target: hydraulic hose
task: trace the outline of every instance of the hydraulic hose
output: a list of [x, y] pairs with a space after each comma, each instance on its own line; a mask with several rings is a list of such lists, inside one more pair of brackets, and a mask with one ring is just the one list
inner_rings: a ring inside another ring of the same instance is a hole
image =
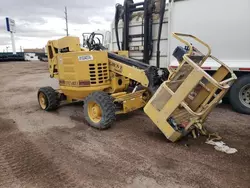
[[119, 38], [118, 27], [119, 20], [122, 18], [124, 13], [123, 14], [124, 9], [122, 5], [120, 4], [116, 4], [115, 20], [115, 29], [116, 41], [118, 49], [119, 50], [121, 50]]
[[150, 68], [150, 66], [137, 60], [132, 59], [130, 58], [124, 57], [114, 53], [110, 52], [108, 52], [108, 58], [118, 61], [122, 63], [130, 66], [134, 66], [140, 69], [143, 69], [144, 70], [148, 68], [149, 66]]
[[159, 28], [158, 32], [157, 45], [157, 58], [156, 65], [158, 69], [160, 66], [160, 44], [161, 36], [163, 21], [165, 11], [166, 1], [167, 0], [161, 0], [160, 9], [160, 13]]

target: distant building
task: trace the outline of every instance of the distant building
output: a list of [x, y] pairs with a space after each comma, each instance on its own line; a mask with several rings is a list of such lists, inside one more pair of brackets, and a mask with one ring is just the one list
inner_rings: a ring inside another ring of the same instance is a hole
[[45, 53], [45, 49], [43, 48], [31, 48], [29, 49], [23, 49], [23, 52], [26, 53]]
[[25, 60], [31, 61], [36, 60], [43, 60], [44, 62], [44, 58], [47, 58], [45, 52], [45, 48], [31, 48], [29, 49], [23, 49], [24, 54], [25, 58]]

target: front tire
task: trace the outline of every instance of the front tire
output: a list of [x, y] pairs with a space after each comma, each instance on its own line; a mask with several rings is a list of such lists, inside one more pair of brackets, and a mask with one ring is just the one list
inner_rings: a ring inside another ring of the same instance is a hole
[[84, 101], [84, 117], [89, 124], [91, 126], [95, 128], [102, 129], [106, 129], [110, 127], [115, 120], [116, 119], [115, 110], [115, 105], [111, 96], [106, 93], [102, 91], [92, 92], [89, 96], [88, 95]]
[[233, 85], [230, 90], [230, 94], [229, 96], [230, 102], [234, 110], [240, 113], [249, 114], [250, 114], [250, 75], [246, 75], [239, 78], [238, 79]]
[[46, 111], [49, 111], [57, 109], [59, 105], [58, 92], [51, 87], [43, 87], [41, 88], [40, 88], [37, 94], [39, 104], [42, 109]]

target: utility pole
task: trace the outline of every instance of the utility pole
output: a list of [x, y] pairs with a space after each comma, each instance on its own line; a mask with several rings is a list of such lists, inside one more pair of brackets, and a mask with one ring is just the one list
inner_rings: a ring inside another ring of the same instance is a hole
[[66, 36], [69, 36], [68, 29], [68, 20], [67, 7], [65, 5], [65, 13], [64, 11], [65, 15], [66, 29], [65, 28], [66, 32]]

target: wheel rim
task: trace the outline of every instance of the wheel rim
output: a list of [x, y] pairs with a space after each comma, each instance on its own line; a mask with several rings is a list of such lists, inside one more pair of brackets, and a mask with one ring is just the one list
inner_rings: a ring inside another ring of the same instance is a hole
[[250, 84], [248, 84], [243, 87], [241, 89], [239, 93], [239, 98], [241, 103], [247, 107], [250, 108]]
[[38, 97], [39, 99], [39, 103], [42, 109], [46, 109], [47, 105], [46, 98], [44, 93], [40, 92]]
[[88, 114], [92, 122], [93, 121], [95, 123], [99, 123], [101, 120], [102, 116], [102, 112], [100, 107], [97, 103], [93, 102], [89, 102], [88, 105]]

